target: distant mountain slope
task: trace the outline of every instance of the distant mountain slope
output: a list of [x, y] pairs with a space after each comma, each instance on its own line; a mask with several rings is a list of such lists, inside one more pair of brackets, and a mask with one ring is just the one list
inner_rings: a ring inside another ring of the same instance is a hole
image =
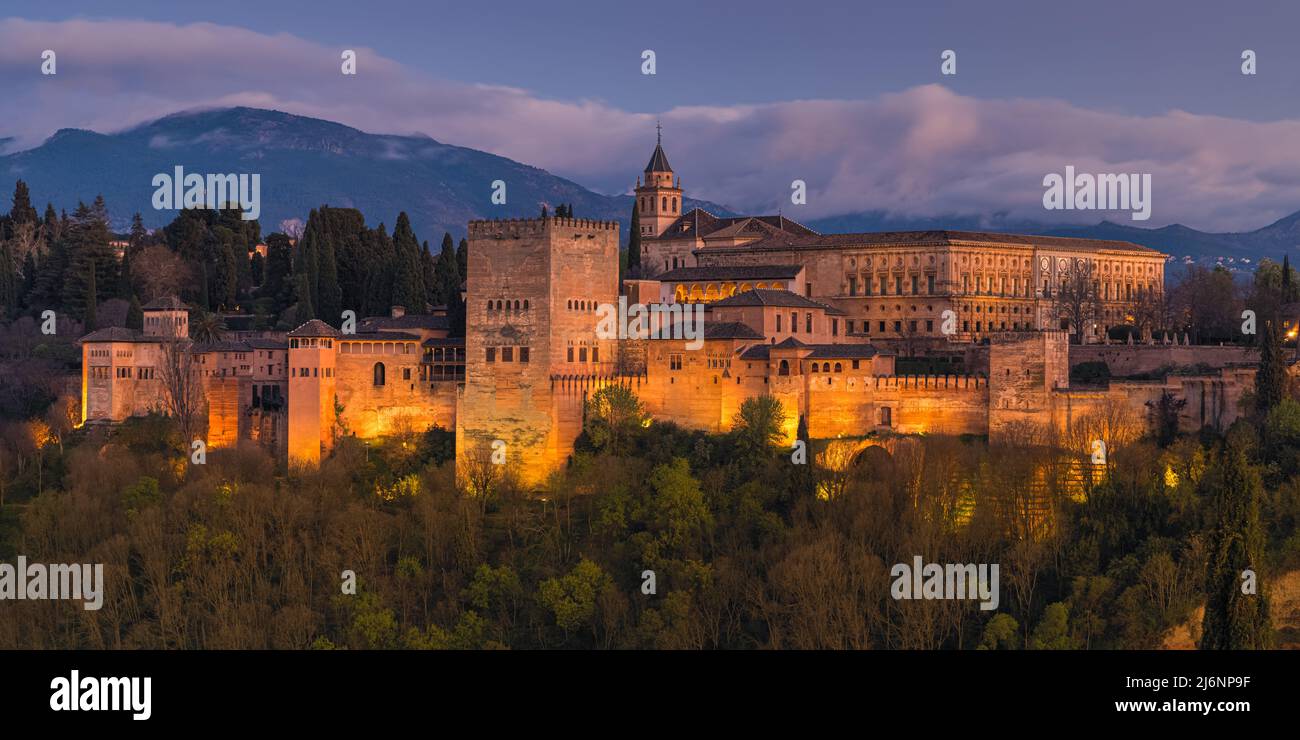
[[[462, 236], [470, 219], [536, 216], [542, 204], [571, 203], [578, 217], [621, 221], [625, 234], [633, 198], [599, 194], [537, 168], [476, 150], [444, 144], [427, 137], [370, 134], [337, 123], [272, 111], [240, 107], [175, 114], [113, 135], [63, 128], [35, 149], [0, 156], [0, 183], [27, 180], [39, 211], [47, 201], [70, 212], [79, 200], [89, 201], [102, 192], [109, 207], [114, 229], [124, 230], [137, 210], [150, 228], [168, 224], [176, 213], [152, 208], [153, 177], [182, 165], [187, 173], [258, 173], [261, 177], [261, 222], [264, 233], [276, 230], [283, 219], [306, 217], [310, 209], [324, 204], [361, 209], [371, 226], [383, 221], [391, 229], [400, 209], [408, 212], [419, 237], [435, 244], [445, 230]], [[494, 179], [506, 182], [507, 204], [494, 207], [490, 201]], [[719, 205], [686, 199], [686, 207], [700, 206], [725, 214]]]

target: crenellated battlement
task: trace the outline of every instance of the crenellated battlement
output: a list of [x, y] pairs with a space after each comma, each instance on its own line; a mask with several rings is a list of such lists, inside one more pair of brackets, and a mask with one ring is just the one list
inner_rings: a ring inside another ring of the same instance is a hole
[[874, 376], [875, 388], [882, 389], [915, 390], [929, 389], [974, 390], [987, 387], [988, 379], [980, 375], [937, 375], [921, 374], [916, 375]]
[[546, 217], [474, 220], [468, 223], [468, 233], [471, 238], [482, 239], [494, 239], [536, 237], [544, 235], [548, 229], [563, 228], [575, 228], [593, 231], [611, 231], [617, 233], [619, 229], [619, 222], [592, 219], [557, 217]]

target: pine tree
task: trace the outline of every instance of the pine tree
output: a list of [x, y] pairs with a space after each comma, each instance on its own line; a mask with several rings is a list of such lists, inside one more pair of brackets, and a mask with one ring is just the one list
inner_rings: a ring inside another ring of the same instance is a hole
[[1255, 402], [1256, 410], [1262, 418], [1282, 401], [1285, 396], [1287, 377], [1286, 363], [1281, 345], [1281, 337], [1275, 321], [1265, 321], [1260, 352], [1260, 358], [1255, 381]]
[[640, 232], [639, 211], [634, 199], [630, 224], [627, 251], [627, 274], [635, 278], [641, 276], [641, 253], [642, 249]]
[[138, 250], [144, 243], [149, 234], [143, 224], [140, 212], [136, 212], [133, 216], [128, 236], [129, 249]]
[[29, 190], [27, 184], [20, 179], [16, 182], [11, 209], [9, 215], [14, 225], [29, 223], [34, 224], [38, 222], [38, 215], [31, 203]]
[[[1212, 520], [1208, 536], [1207, 596], [1200, 647], [1205, 650], [1268, 649], [1272, 643], [1272, 630], [1267, 597], [1257, 575], [1263, 566], [1263, 532], [1259, 522], [1260, 475], [1246, 458], [1251, 436], [1246, 426], [1238, 424], [1230, 431], [1221, 449], [1213, 475], [1206, 476], [1204, 485], [1209, 487]], [[1254, 593], [1245, 593], [1247, 570], [1255, 573]]]
[[47, 244], [52, 244], [60, 237], [59, 230], [60, 223], [58, 217], [53, 208], [52, 203], [47, 203], [44, 217], [41, 222], [42, 226], [44, 239]]

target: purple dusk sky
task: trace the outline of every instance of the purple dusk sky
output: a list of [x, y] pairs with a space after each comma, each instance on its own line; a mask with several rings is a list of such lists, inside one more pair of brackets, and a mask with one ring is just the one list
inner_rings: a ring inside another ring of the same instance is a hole
[[[998, 213], [1035, 220], [1129, 221], [1126, 214], [1045, 212], [1042, 177], [1072, 164], [1079, 172], [1151, 172], [1155, 189], [1150, 227], [1179, 222], [1205, 230], [1253, 229], [1300, 209], [1300, 46], [1293, 42], [1300, 6], [1284, 3], [1106, 2], [1071, 8], [1042, 2], [454, 3], [315, 2], [309, 5], [235, 0], [217, 6], [123, 0], [109, 5], [73, 0], [53, 8], [8, 6], [0, 23], [0, 90], [5, 101], [0, 137], [12, 137], [5, 151], [35, 146], [60, 127], [110, 132], [183, 109], [244, 104], [324, 118], [374, 132], [426, 134], [443, 142], [482, 149], [547, 169], [605, 193], [628, 191], [653, 146], [655, 119], [663, 120], [665, 147], [689, 194], [748, 211], [800, 208], [803, 219], [874, 209], [912, 216]], [[346, 47], [359, 53], [358, 76], [341, 76], [339, 54]], [[789, 205], [790, 181], [808, 182], [808, 205]], [[1241, 53], [1249, 48], [1258, 54], [1258, 75], [1241, 75]], [[40, 75], [41, 51], [58, 52], [58, 75]], [[940, 52], [957, 51], [958, 75], [940, 75]], [[642, 49], [656, 50], [658, 75], [640, 75]]]

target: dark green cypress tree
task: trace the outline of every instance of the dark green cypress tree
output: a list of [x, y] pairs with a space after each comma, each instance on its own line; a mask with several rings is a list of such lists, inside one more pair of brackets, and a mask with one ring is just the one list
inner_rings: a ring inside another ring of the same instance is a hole
[[333, 325], [341, 324], [342, 302], [342, 295], [338, 279], [336, 255], [334, 240], [329, 233], [327, 225], [323, 223], [318, 231], [319, 239], [318, 261], [319, 265], [319, 302], [317, 310], [318, 317]]
[[639, 210], [634, 199], [630, 224], [627, 251], [627, 271], [628, 275], [635, 278], [641, 276], [641, 254], [642, 248], [640, 231]]
[[20, 287], [17, 274], [17, 267], [9, 241], [0, 241], [0, 311], [4, 316], [12, 318], [16, 311], [19, 301], [19, 295]]
[[268, 235], [266, 242], [268, 249], [265, 272], [260, 295], [271, 300], [271, 312], [278, 315], [293, 302], [294, 288], [292, 277], [292, 249], [288, 235], [277, 232]]
[[467, 239], [462, 238], [457, 245], [456, 257], [458, 272], [463, 282], [468, 276], [468, 244]]
[[85, 331], [88, 332], [92, 331], [96, 328], [97, 312], [96, 272], [92, 261], [88, 271], [88, 285], [85, 300], [85, 306], [83, 315], [84, 319]]
[[134, 294], [133, 278], [131, 270], [133, 248], [129, 242], [123, 252], [117, 290], [117, 297], [124, 298], [128, 298]]
[[133, 293], [130, 298], [130, 301], [126, 318], [126, 328], [139, 331], [143, 331], [143, 318], [141, 306], [137, 296]]
[[400, 305], [414, 313], [423, 313], [426, 294], [420, 262], [419, 242], [410, 225], [409, 216], [404, 212], [400, 212], [392, 237], [395, 260], [393, 274], [393, 305]]
[[311, 301], [307, 274], [299, 273], [295, 278], [297, 300], [293, 323], [296, 328], [316, 317]]
[[1295, 300], [1294, 293], [1294, 289], [1291, 276], [1291, 271], [1289, 263], [1289, 255], [1284, 255], [1284, 260], [1282, 266], [1281, 289], [1283, 303], [1289, 303]]
[[1280, 332], [1275, 321], [1265, 321], [1261, 339], [1260, 358], [1255, 381], [1255, 402], [1256, 410], [1262, 418], [1285, 398], [1287, 377], [1286, 364], [1282, 349]]
[[421, 260], [421, 267], [423, 282], [425, 289], [425, 303], [430, 306], [442, 305], [435, 262], [430, 249], [427, 239], [422, 245]]
[[437, 304], [447, 306], [449, 313], [454, 309], [454, 304], [460, 301], [460, 294], [459, 287], [461, 283], [461, 279], [457, 269], [455, 253], [452, 247], [452, 241], [449, 234], [444, 239], [441, 252], [438, 258], [435, 270], [437, 283], [435, 291]]
[[35, 249], [28, 252], [23, 262], [22, 269], [21, 300], [23, 306], [30, 307], [34, 305], [34, 294], [36, 287], [36, 280], [39, 273], [39, 267], [35, 257]]
[[200, 292], [198, 301], [198, 305], [203, 312], [209, 312], [211, 308], [209, 293], [209, 288], [208, 269], [206, 263], [200, 263]]
[[[1272, 646], [1272, 630], [1268, 599], [1259, 574], [1263, 566], [1263, 532], [1259, 522], [1260, 475], [1249, 462], [1247, 452], [1253, 441], [1248, 427], [1239, 423], [1230, 431], [1222, 446], [1212, 475], [1207, 475], [1202, 485], [1208, 487], [1212, 518], [1207, 540], [1208, 550], [1206, 592], [1207, 596], [1200, 647], [1204, 650], [1231, 650], [1266, 649]], [[1244, 593], [1248, 570], [1254, 573], [1254, 593]]]

